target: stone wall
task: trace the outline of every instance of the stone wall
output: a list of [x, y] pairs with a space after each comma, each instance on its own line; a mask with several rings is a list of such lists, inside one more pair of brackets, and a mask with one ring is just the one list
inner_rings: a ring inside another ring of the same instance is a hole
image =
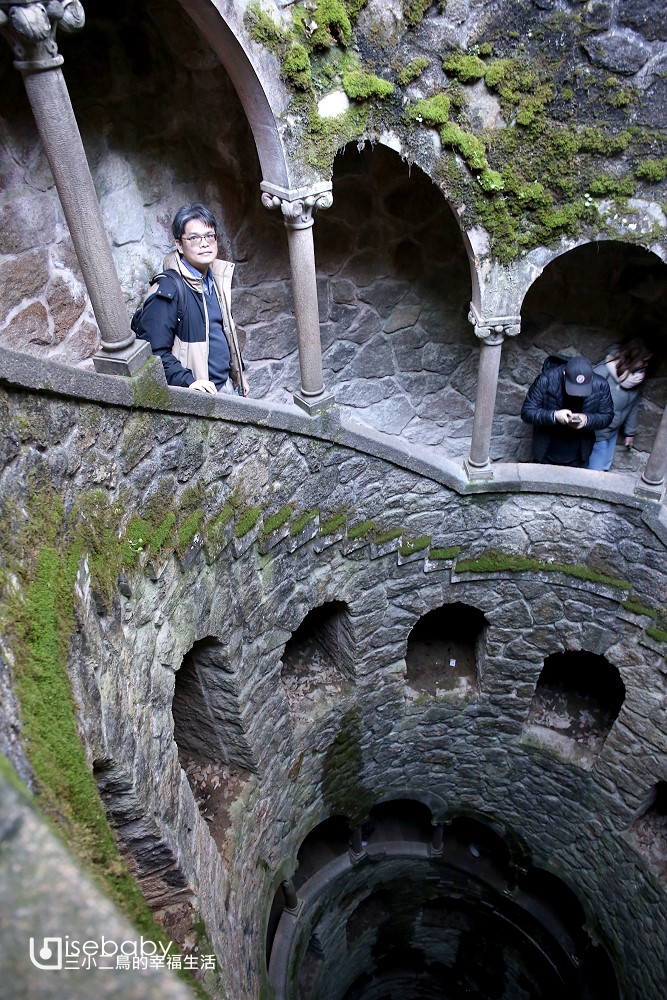
[[[633, 820], [663, 772], [665, 668], [664, 645], [646, 633], [652, 622], [640, 608], [667, 605], [664, 535], [656, 507], [631, 500], [614, 504], [589, 496], [486, 494], [464, 496], [385, 457], [323, 438], [239, 422], [38, 395], [6, 386], [2, 392], [4, 459], [0, 480], [9, 558], [26, 510], [52, 490], [64, 501], [64, 522], [57, 538], [33, 536], [21, 571], [29, 573], [39, 546], [55, 545], [64, 557], [81, 529], [89, 551], [79, 558], [75, 605], [77, 623], [67, 660], [87, 760], [98, 777], [107, 811], [147, 895], [175, 934], [188, 932], [188, 916], [201, 915], [221, 964], [226, 995], [256, 998], [265, 975], [262, 958], [266, 919], [279, 881], [293, 872], [299, 846], [310, 829], [329, 814], [355, 815], [382, 797], [409, 798], [414, 790], [428, 790], [448, 810], [471, 808], [499, 819], [525, 843], [535, 864], [555, 872], [574, 889], [615, 959], [628, 995], [659, 999], [663, 989], [667, 909], [659, 860], [631, 839]], [[525, 722], [544, 658], [568, 648], [602, 654], [619, 670], [626, 692], [625, 705], [592, 765], [528, 735]], [[172, 713], [176, 674], [193, 643], [215, 638], [218, 652], [206, 682], [223, 713], [228, 705], [226, 764], [242, 758], [245, 772], [227, 766], [225, 778], [233, 792], [219, 816], [205, 819], [179, 760]], [[404, 661], [408, 635], [421, 614], [456, 600], [480, 609], [487, 621], [477, 689], [411, 698], [406, 690]], [[304, 704], [291, 703], [280, 676], [283, 647], [309, 610], [328, 601], [344, 602], [346, 649], [354, 674], [342, 686], [316, 687]], [[482, 571], [460, 561], [495, 549], [539, 559], [543, 569]], [[128, 526], [154, 509], [177, 522], [155, 549]], [[131, 549], [117, 588], [105, 589], [104, 565], [113, 565], [120, 535]], [[371, 519], [383, 529], [399, 528], [404, 542], [371, 535], [355, 538], [350, 526]], [[289, 520], [266, 535], [260, 529], [289, 503]], [[348, 527], [332, 523], [329, 515], [345, 508]], [[408, 543], [425, 535], [432, 539], [420, 552]], [[462, 547], [458, 556], [435, 556], [449, 546]], [[635, 604], [623, 606], [631, 588]]]

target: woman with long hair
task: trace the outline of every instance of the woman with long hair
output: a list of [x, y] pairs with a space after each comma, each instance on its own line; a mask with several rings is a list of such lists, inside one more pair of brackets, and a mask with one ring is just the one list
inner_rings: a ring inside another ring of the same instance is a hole
[[589, 461], [588, 468], [601, 471], [609, 471], [613, 462], [615, 448], [619, 432], [623, 427], [625, 437], [624, 442], [627, 447], [632, 447], [637, 427], [641, 387], [646, 377], [648, 365], [653, 356], [651, 351], [639, 337], [626, 343], [614, 346], [610, 349], [604, 361], [594, 367], [594, 371], [606, 378], [611, 392], [614, 409], [614, 416], [611, 424], [605, 429], [596, 431], [596, 439]]

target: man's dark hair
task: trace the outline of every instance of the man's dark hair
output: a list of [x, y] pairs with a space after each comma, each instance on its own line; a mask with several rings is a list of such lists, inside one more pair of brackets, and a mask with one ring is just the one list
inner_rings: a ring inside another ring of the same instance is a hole
[[174, 217], [172, 224], [172, 234], [176, 240], [181, 240], [186, 226], [190, 221], [197, 220], [202, 222], [217, 233], [217, 223], [215, 217], [207, 207], [199, 203], [181, 206]]

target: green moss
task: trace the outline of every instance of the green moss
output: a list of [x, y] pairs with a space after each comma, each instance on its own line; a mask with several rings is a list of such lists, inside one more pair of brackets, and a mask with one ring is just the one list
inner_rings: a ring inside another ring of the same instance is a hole
[[304, 137], [303, 152], [304, 160], [323, 175], [331, 175], [333, 167], [333, 160], [337, 151], [354, 139], [360, 137], [365, 132], [368, 120], [368, 108], [353, 105], [343, 114], [332, 119], [322, 118], [315, 108], [309, 111], [308, 128]]
[[522, 102], [516, 114], [516, 122], [525, 127], [534, 127], [539, 124], [541, 126], [544, 120], [545, 112], [544, 104], [541, 98], [537, 97], [529, 97]]
[[407, 110], [406, 115], [407, 119], [411, 121], [422, 122], [427, 125], [434, 126], [444, 125], [448, 121], [450, 108], [450, 99], [443, 93], [441, 92], [430, 97], [419, 101], [413, 105]]
[[319, 509], [311, 509], [297, 516], [290, 526], [290, 536], [294, 537], [301, 533], [311, 521], [318, 517], [319, 513]]
[[234, 535], [237, 539], [241, 539], [246, 535], [254, 528], [262, 514], [262, 508], [259, 506], [251, 506], [243, 509], [238, 515], [234, 531]]
[[420, 57], [411, 61], [405, 66], [396, 69], [397, 80], [400, 86], [404, 87], [419, 77], [429, 65], [429, 59], [425, 57]]
[[373, 537], [373, 541], [377, 546], [381, 546], [401, 537], [403, 533], [403, 529], [399, 527], [397, 528], [392, 528], [377, 532]]
[[422, 536], [412, 539], [404, 538], [399, 550], [400, 554], [405, 557], [426, 550], [431, 542], [431, 536]]
[[485, 81], [487, 86], [493, 89], [497, 89], [501, 83], [509, 77], [512, 68], [514, 64], [513, 60], [505, 58], [496, 60], [487, 65], [485, 71]]
[[642, 615], [655, 618], [658, 610], [650, 606], [646, 605], [635, 599], [630, 598], [622, 603], [622, 607], [629, 612], [638, 615]]
[[472, 170], [482, 170], [488, 167], [485, 152], [485, 146], [481, 139], [469, 133], [464, 132], [459, 126], [453, 123], [449, 123], [440, 130], [440, 137], [443, 145], [452, 147], [457, 150]]
[[207, 526], [206, 531], [206, 537], [209, 553], [215, 555], [219, 553], [227, 540], [227, 529], [234, 516], [235, 508], [229, 501], [212, 519]]
[[287, 523], [293, 512], [293, 506], [290, 504], [286, 504], [264, 521], [260, 531], [260, 535], [263, 539], [267, 537]]
[[589, 183], [588, 190], [591, 195], [598, 197], [610, 197], [614, 198], [625, 197], [632, 197], [635, 190], [635, 186], [632, 178], [618, 178], [612, 175], [600, 175]]
[[482, 170], [478, 176], [478, 181], [483, 191], [490, 193], [503, 190], [504, 186], [504, 182], [502, 174], [487, 167]]
[[153, 528], [157, 527], [165, 517], [165, 511], [173, 508], [175, 504], [175, 488], [172, 480], [166, 479], [160, 482], [158, 488], [146, 503], [145, 508], [142, 512], [142, 516], [150, 523]]
[[343, 74], [342, 85], [345, 92], [350, 99], [360, 101], [385, 99], [393, 93], [394, 87], [390, 82], [382, 79], [373, 74], [360, 71], [351, 71]]
[[131, 381], [133, 398], [133, 406], [140, 408], [157, 409], [165, 409], [169, 404], [169, 392], [164, 380], [162, 368], [162, 362], [158, 357], [152, 356], [132, 377]]
[[407, 26], [413, 28], [417, 26], [421, 21], [425, 12], [429, 9], [433, 0], [402, 0], [403, 19]]
[[72, 595], [78, 560], [62, 557], [56, 549], [46, 545], [37, 556], [34, 576], [25, 589], [25, 601], [18, 620], [20, 647], [16, 675], [16, 691], [21, 707], [24, 735], [30, 760], [40, 785], [40, 795], [52, 815], [62, 812], [66, 822], [77, 832], [84, 855], [94, 852], [97, 862], [106, 865], [116, 857], [115, 843], [100, 804], [94, 780], [88, 768], [77, 733], [71, 692], [65, 667], [69, 637], [74, 628]]
[[634, 173], [637, 178], [652, 183], [660, 183], [667, 175], [667, 157], [660, 159], [645, 159], [638, 162], [634, 169]]
[[372, 795], [363, 785], [361, 778], [363, 763], [361, 747], [361, 724], [359, 710], [355, 708], [345, 713], [341, 720], [339, 729], [324, 758], [321, 779], [322, 794], [329, 815], [345, 816], [353, 827], [365, 820], [372, 803]]
[[352, 23], [356, 22], [362, 10], [366, 7], [368, 0], [344, 0], [344, 5]]
[[605, 574], [581, 565], [573, 565], [556, 562], [544, 562], [524, 555], [506, 553], [496, 550], [489, 550], [478, 557], [462, 560], [455, 565], [458, 573], [471, 572], [475, 573], [496, 572], [558, 572], [582, 580], [601, 584], [620, 589], [631, 589], [631, 585], [628, 581]]
[[244, 25], [252, 40], [265, 47], [275, 55], [280, 56], [289, 42], [289, 37], [283, 28], [275, 22], [268, 12], [264, 10], [259, 2], [251, 2], [244, 12], [243, 19]]
[[484, 78], [487, 71], [487, 66], [485, 62], [476, 55], [468, 55], [462, 52], [457, 52], [449, 56], [443, 60], [443, 69], [448, 73], [454, 76], [462, 83], [471, 83]]
[[319, 536], [328, 536], [336, 533], [346, 524], [348, 515], [346, 511], [339, 511], [329, 514], [325, 520], [321, 521], [318, 532]]
[[121, 558], [124, 567], [129, 569], [135, 565], [138, 555], [148, 547], [153, 531], [152, 527], [146, 520], [138, 518], [132, 518], [128, 524], [121, 542]]
[[613, 134], [608, 134], [597, 128], [585, 127], [576, 135], [576, 151], [605, 156], [610, 156], [626, 151], [632, 140], [632, 135], [628, 130]]
[[456, 558], [462, 550], [460, 546], [452, 546], [448, 547], [437, 547], [429, 549], [429, 559], [434, 561], [441, 560], [451, 560]]
[[296, 43], [290, 46], [281, 57], [281, 76], [288, 85], [299, 91], [310, 91], [312, 87], [312, 76], [310, 58], [306, 49], [302, 44]]
[[318, 0], [316, 9], [311, 11], [300, 5], [296, 6], [293, 11], [294, 21], [304, 38], [304, 42], [311, 51], [326, 50], [337, 44], [345, 47], [349, 46], [352, 38], [352, 27], [346, 5], [338, 0]]
[[201, 526], [204, 516], [202, 511], [195, 511], [187, 517], [185, 521], [179, 526], [177, 536], [177, 552], [181, 555], [186, 551]]
[[168, 512], [157, 527], [150, 539], [150, 547], [153, 552], [158, 553], [165, 549], [170, 548], [173, 542], [173, 536], [176, 523], [176, 516], [174, 512]]
[[193, 512], [201, 509], [205, 507], [209, 499], [209, 492], [206, 485], [203, 481], [199, 480], [194, 484], [184, 489], [179, 499], [179, 512], [183, 515], [188, 515]]
[[371, 520], [365, 520], [354, 525], [348, 528], [347, 537], [349, 541], [353, 541], [365, 538], [373, 533], [376, 528], [376, 523]]
[[95, 490], [81, 496], [72, 507], [69, 513], [65, 539], [71, 550], [77, 552], [79, 559], [85, 553], [92, 582], [97, 598], [105, 608], [109, 608], [112, 603], [120, 570], [125, 563], [126, 554], [118, 543], [118, 529], [123, 513], [121, 504], [111, 501], [104, 490]]
[[659, 642], [667, 643], [667, 629], [661, 628], [657, 626], [651, 626], [646, 629], [646, 635], [654, 639]]

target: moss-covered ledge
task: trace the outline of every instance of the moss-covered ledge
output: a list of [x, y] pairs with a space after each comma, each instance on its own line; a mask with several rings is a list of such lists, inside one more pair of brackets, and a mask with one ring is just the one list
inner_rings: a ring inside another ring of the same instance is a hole
[[131, 409], [183, 415], [288, 432], [336, 444], [389, 462], [447, 487], [460, 494], [541, 493], [588, 497], [645, 511], [647, 524], [655, 523], [660, 537], [665, 501], [661, 505], [634, 496], [636, 476], [612, 472], [601, 474], [581, 469], [517, 463], [493, 463], [493, 480], [470, 483], [460, 460], [452, 460], [429, 449], [341, 417], [336, 406], [311, 417], [293, 405], [226, 395], [212, 396], [166, 385], [156, 358], [152, 360], [138, 375], [129, 379], [96, 373], [0, 348], [0, 386], [35, 391], [39, 393]]

